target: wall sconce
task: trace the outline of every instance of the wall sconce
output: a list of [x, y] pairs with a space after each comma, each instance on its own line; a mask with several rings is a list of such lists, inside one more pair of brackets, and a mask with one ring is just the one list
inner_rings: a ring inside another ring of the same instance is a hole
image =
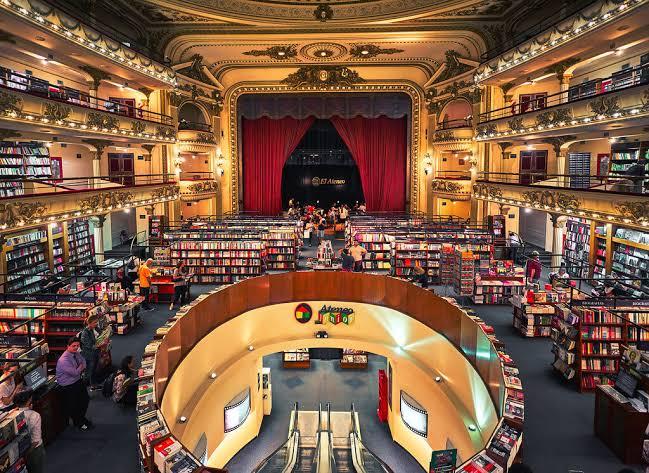
[[180, 175], [181, 171], [181, 166], [184, 161], [185, 163], [185, 158], [183, 158], [179, 153], [175, 159], [174, 159], [173, 163], [175, 170], [176, 175]]
[[423, 162], [424, 166], [424, 171], [426, 175], [432, 174], [432, 158], [430, 154], [426, 153], [424, 156]]
[[219, 154], [217, 158], [217, 165], [222, 168], [225, 163], [225, 159], [223, 155], [221, 154]]

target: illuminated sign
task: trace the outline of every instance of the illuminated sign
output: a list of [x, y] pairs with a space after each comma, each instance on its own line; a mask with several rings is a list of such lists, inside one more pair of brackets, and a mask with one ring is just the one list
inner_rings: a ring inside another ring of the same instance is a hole
[[346, 182], [345, 179], [325, 178], [321, 178], [316, 176], [312, 178], [311, 182], [312, 186], [317, 187], [317, 186], [326, 185], [345, 185]]
[[295, 319], [299, 322], [304, 324], [310, 321], [313, 313], [311, 307], [305, 303], [300, 303], [296, 308], [294, 313]]
[[322, 324], [330, 323], [336, 325], [342, 323], [348, 325], [352, 324], [355, 318], [353, 309], [350, 308], [334, 307], [324, 304], [318, 313], [318, 319], [315, 323]]

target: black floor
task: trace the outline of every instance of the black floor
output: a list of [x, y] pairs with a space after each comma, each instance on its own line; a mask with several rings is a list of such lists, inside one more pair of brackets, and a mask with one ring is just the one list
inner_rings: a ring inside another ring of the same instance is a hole
[[[511, 328], [511, 306], [476, 306], [476, 312], [495, 328], [498, 337], [503, 340], [520, 368], [526, 399], [526, 420], [523, 452], [524, 458], [533, 468], [535, 473], [568, 473], [569, 469], [588, 473], [615, 473], [624, 466], [593, 434], [594, 398], [592, 394], [579, 394], [571, 387], [567, 387], [551, 370], [550, 342], [546, 339], [524, 339]], [[322, 370], [276, 378], [273, 414], [278, 413], [278, 423], [262, 423], [260, 442], [268, 434], [275, 438], [275, 442], [265, 441], [258, 449], [268, 453], [278, 439], [286, 438], [288, 415], [292, 401], [301, 396], [313, 396], [314, 403], [319, 400], [335, 402], [336, 408], [349, 409], [348, 398], [337, 394], [333, 386], [344, 386], [343, 392], [354, 393], [353, 397], [361, 414], [361, 430], [370, 447], [377, 452], [391, 465], [395, 466], [395, 473], [418, 471], [410, 468], [412, 461], [408, 454], [388, 440], [386, 428], [376, 421], [376, 388], [373, 374], [367, 381], [352, 373], [338, 373], [335, 368], [322, 365]], [[134, 410], [119, 407], [95, 392], [89, 408], [89, 415], [96, 425], [96, 430], [82, 433], [69, 427], [53, 444], [47, 446], [47, 472], [112, 473], [139, 473]], [[139, 358], [157, 327], [164, 323], [170, 314], [166, 305], [158, 305], [155, 311], [145, 313], [143, 325], [127, 336], [113, 336], [113, 362], [117, 365], [124, 355], [133, 354]], [[246, 463], [245, 456], [240, 455], [232, 461], [232, 471], [247, 472], [251, 462]], [[257, 450], [254, 441], [243, 450], [263, 459], [264, 454]], [[194, 286], [192, 293], [207, 291], [209, 287]], [[380, 367], [380, 362], [376, 359], [372, 364], [372, 372]], [[305, 252], [305, 256], [315, 255], [313, 250]], [[347, 382], [337, 376], [349, 377]], [[315, 376], [307, 382], [307, 376]]]

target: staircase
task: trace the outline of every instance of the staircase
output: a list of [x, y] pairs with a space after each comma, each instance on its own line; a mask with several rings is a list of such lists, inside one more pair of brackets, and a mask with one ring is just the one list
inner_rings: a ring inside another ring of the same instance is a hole
[[529, 243], [525, 242], [524, 250], [519, 252], [518, 260], [524, 265], [530, 255], [533, 251], [537, 251], [539, 254], [539, 260], [542, 266], [549, 268], [551, 265], [551, 253], [539, 247]]

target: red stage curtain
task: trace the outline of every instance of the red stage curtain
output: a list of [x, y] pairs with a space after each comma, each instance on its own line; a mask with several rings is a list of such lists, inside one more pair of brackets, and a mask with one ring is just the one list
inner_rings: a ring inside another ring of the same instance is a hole
[[272, 119], [265, 117], [251, 120], [242, 118], [243, 179], [244, 191], [244, 210], [258, 212], [263, 215], [276, 215], [282, 212], [281, 189], [282, 174], [284, 163], [297, 146], [313, 123], [316, 118], [296, 119], [289, 117], [279, 119]]
[[376, 118], [357, 117], [349, 119], [335, 117], [330, 118], [333, 124], [349, 149], [358, 167], [368, 211], [405, 211], [406, 182], [407, 124], [406, 118], [393, 119], [383, 116]]

